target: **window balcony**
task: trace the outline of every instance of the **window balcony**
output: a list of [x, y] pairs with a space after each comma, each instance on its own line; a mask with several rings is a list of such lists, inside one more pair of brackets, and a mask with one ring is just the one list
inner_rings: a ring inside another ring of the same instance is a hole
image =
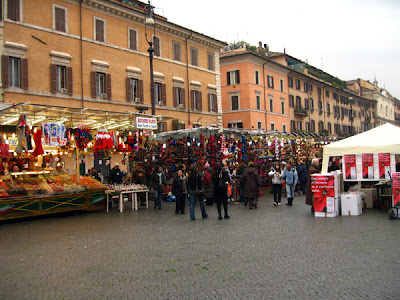
[[294, 113], [297, 117], [298, 116], [306, 117], [308, 114], [306, 110], [302, 108], [296, 108], [294, 109]]

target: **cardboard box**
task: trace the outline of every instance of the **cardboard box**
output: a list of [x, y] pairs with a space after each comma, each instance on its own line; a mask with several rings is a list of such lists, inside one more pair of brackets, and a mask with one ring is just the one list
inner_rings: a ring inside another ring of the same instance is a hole
[[343, 216], [354, 216], [361, 215], [362, 213], [362, 199], [361, 194], [341, 194], [341, 211]]

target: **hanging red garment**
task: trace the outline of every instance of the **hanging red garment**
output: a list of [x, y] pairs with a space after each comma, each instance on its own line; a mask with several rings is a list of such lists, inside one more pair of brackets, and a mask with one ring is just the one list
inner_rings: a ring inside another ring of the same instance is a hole
[[35, 144], [35, 149], [32, 154], [35, 156], [43, 155], [44, 153], [42, 145], [42, 140], [41, 142], [42, 136], [42, 130], [38, 128], [36, 132], [34, 132], [33, 137]]

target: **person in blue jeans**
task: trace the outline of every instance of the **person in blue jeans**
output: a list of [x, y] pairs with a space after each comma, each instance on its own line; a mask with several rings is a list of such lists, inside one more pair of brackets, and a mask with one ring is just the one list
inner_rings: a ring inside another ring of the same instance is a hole
[[292, 206], [293, 201], [294, 197], [294, 191], [295, 187], [298, 182], [298, 175], [296, 169], [293, 167], [292, 162], [288, 161], [285, 168], [284, 168], [282, 176], [281, 174], [281, 179], [285, 180], [286, 185], [287, 197], [287, 201], [288, 201], [286, 205], [291, 206]]
[[154, 191], [154, 206], [155, 210], [158, 206], [159, 209], [161, 209], [162, 197], [161, 186], [167, 186], [166, 179], [166, 178], [162, 171], [162, 167], [158, 166], [153, 174], [152, 179], [152, 184]]
[[190, 220], [192, 221], [196, 220], [195, 215], [195, 210], [196, 200], [199, 202], [202, 215], [203, 220], [204, 219], [208, 217], [205, 207], [202, 194], [196, 194], [196, 185], [198, 190], [203, 190], [202, 179], [201, 175], [198, 171], [198, 167], [194, 164], [191, 168], [190, 173], [188, 177], [188, 186], [190, 201]]

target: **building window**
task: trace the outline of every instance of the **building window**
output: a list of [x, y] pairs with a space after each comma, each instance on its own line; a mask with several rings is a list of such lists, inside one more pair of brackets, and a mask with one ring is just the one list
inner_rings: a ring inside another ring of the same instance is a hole
[[268, 87], [273, 89], [274, 87], [274, 83], [273, 76], [268, 75], [267, 79], [268, 77]]
[[202, 105], [201, 92], [197, 90], [192, 90], [192, 109], [195, 110], [201, 111], [202, 109]]
[[289, 76], [288, 79], [288, 84], [290, 88], [293, 88], [293, 78]]
[[94, 18], [95, 32], [95, 41], [101, 42], [105, 42], [106, 40], [105, 35], [105, 20], [96, 17]]
[[300, 80], [298, 79], [295, 80], [296, 85], [296, 89], [299, 90], [301, 89], [300, 84]]
[[304, 99], [305, 101], [304, 105], [305, 104], [304, 108], [307, 110], [309, 110], [309, 99]]
[[106, 98], [106, 77], [105, 79], [106, 75], [105, 73], [96, 72], [96, 97], [101, 98]]
[[318, 107], [319, 111], [323, 112], [322, 111], [322, 101], [318, 101]]
[[275, 124], [271, 122], [270, 125], [270, 127], [271, 131], [275, 131]]
[[311, 132], [315, 132], [315, 120], [311, 120]]
[[308, 91], [313, 92], [313, 86], [314, 85], [310, 84], [308, 86]]
[[314, 111], [314, 103], [313, 98], [310, 98], [310, 108], [311, 112]]
[[262, 128], [262, 122], [258, 121], [257, 123], [257, 127], [260, 131]]
[[255, 84], [259, 85], [259, 71], [257, 70], [255, 70]]
[[198, 48], [192, 47], [190, 47], [191, 55], [191, 64], [194, 66], [198, 66]]
[[256, 108], [257, 110], [261, 110], [261, 97], [258, 95], [256, 95]]
[[289, 103], [290, 107], [294, 107], [294, 96], [293, 95], [289, 95]]
[[280, 89], [283, 93], [284, 89], [284, 83], [283, 79], [280, 79]]
[[[131, 99], [129, 100], [136, 102], [136, 101], [140, 102], [141, 100], [140, 101], [139, 88], [139, 80], [134, 78], [129, 78], [130, 82]], [[135, 100], [138, 99], [139, 99], [139, 100]]]
[[300, 96], [296, 96], [296, 108], [300, 109], [301, 107], [302, 109], [301, 101], [301, 97]]
[[214, 58], [214, 54], [210, 52], [207, 52], [207, 62], [208, 70], [213, 71], [215, 71]]
[[59, 6], [53, 5], [53, 29], [57, 31], [63, 32], [67, 32], [67, 9], [63, 7]]
[[234, 70], [236, 71], [231, 71], [227, 72], [227, 85], [233, 85], [238, 84], [240, 83], [240, 79], [239, 70]]
[[175, 107], [182, 108], [186, 107], [185, 106], [184, 99], [184, 89], [180, 87], [174, 87], [174, 99]]
[[156, 82], [154, 87], [155, 89], [154, 88], [155, 102], [156, 104], [161, 105], [163, 104], [162, 99], [162, 83]]
[[273, 100], [271, 97], [269, 100], [270, 110], [270, 112], [273, 112]]
[[305, 130], [308, 132], [310, 132], [310, 124], [311, 123], [307, 122], [305, 124]]
[[329, 134], [333, 134], [332, 133], [331, 123], [329, 121], [327, 125], [328, 126], [328, 130]]
[[293, 120], [292, 119], [290, 125], [291, 123], [290, 127], [291, 125], [291, 132], [297, 131], [296, 130], [296, 121]]
[[321, 95], [321, 88], [319, 87], [317, 87], [317, 93], [320, 98]]
[[181, 43], [176, 41], [174, 41], [172, 42], [173, 50], [173, 60], [180, 61], [181, 61]]
[[20, 79], [21, 69], [21, 59], [19, 58], [13, 57], [9, 57], [9, 86], [12, 87], [17, 87], [19, 88], [21, 83]]
[[212, 112], [216, 112], [218, 111], [217, 106], [217, 95], [214, 93], [209, 93], [209, 111]]
[[137, 51], [138, 50], [137, 43], [137, 30], [135, 29], [129, 28], [128, 33], [129, 31], [128, 41], [129, 45], [129, 49]]
[[7, 18], [14, 21], [20, 21], [20, 0], [8, 0], [7, 3]]
[[231, 110], [239, 110], [239, 97], [238, 95], [235, 95], [231, 96]]
[[228, 124], [228, 128], [243, 128], [243, 123], [241, 122], [233, 122]]
[[329, 98], [330, 97], [330, 93], [327, 89], [326, 91], [326, 97]]
[[57, 92], [60, 93], [66, 93], [67, 86], [66, 77], [66, 67], [64, 66], [59, 66], [57, 65], [56, 81], [57, 83]]
[[285, 114], [285, 103], [283, 100], [281, 103], [281, 108], [282, 114]]
[[161, 49], [160, 42], [161, 42], [159, 37], [157, 36], [153, 36], [153, 44], [154, 52], [154, 56], [156, 56], [160, 57], [161, 55]]
[[282, 130], [285, 134], [287, 131], [286, 124], [282, 124]]
[[331, 104], [327, 103], [327, 113], [330, 114], [330, 105]]
[[306, 82], [304, 82], [304, 91], [307, 92], [308, 92], [308, 87]]
[[297, 129], [298, 131], [302, 131], [302, 123], [303, 122], [299, 121], [297, 123]]

